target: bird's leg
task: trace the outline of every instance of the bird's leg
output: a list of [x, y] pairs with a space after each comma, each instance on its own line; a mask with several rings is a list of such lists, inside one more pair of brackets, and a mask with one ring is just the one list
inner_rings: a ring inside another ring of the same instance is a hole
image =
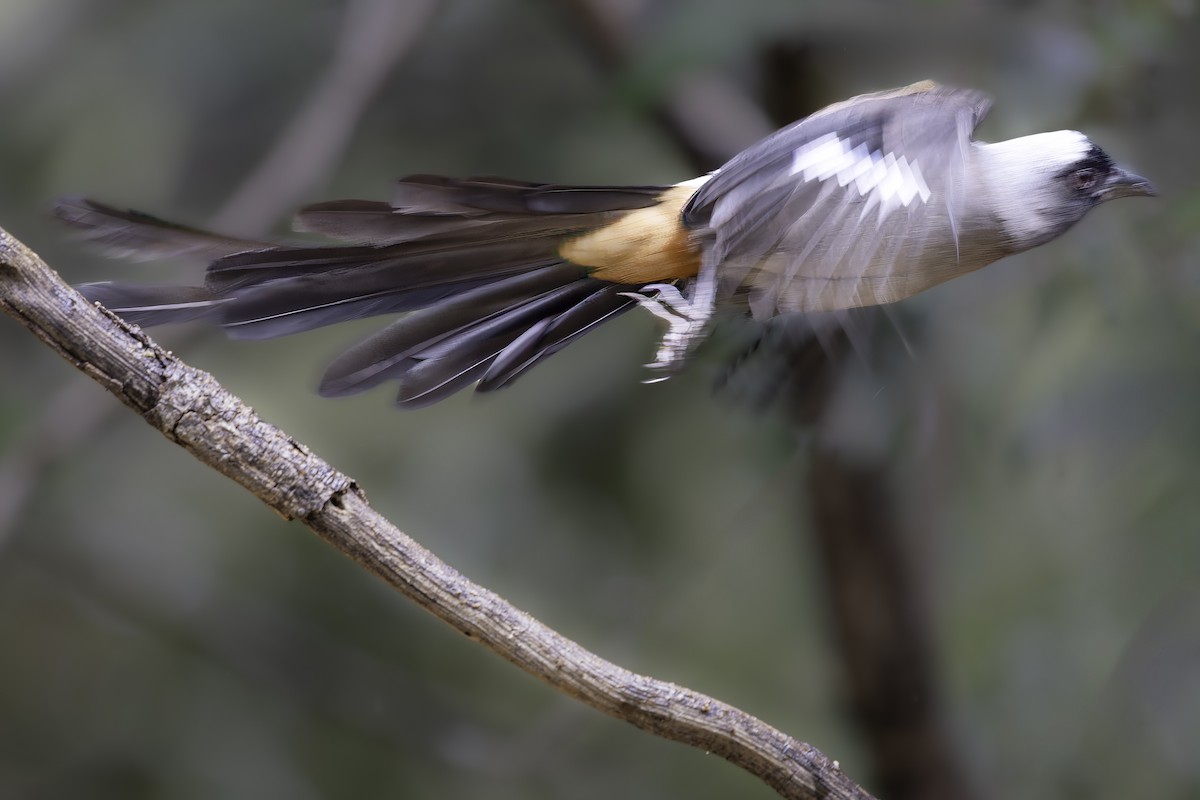
[[690, 287], [689, 297], [673, 284], [665, 283], [648, 284], [636, 292], [622, 293], [668, 324], [654, 359], [647, 367], [661, 374], [643, 382], [650, 383], [666, 380], [683, 361], [694, 345], [702, 336], [713, 311], [715, 294], [713, 270], [702, 264], [700, 272]]

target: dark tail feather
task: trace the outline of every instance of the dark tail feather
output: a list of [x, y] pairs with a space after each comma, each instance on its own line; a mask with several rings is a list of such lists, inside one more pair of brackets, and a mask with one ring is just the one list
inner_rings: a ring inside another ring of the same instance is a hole
[[[437, 305], [408, 315], [347, 350], [328, 367], [319, 390], [324, 396], [339, 396], [361, 392], [388, 380], [400, 379], [421, 364], [420, 360], [457, 363], [456, 354], [473, 352], [481, 335], [504, 330], [504, 319], [511, 326], [528, 317], [532, 304], [566, 290], [582, 292], [574, 287], [597, 283], [582, 277], [580, 268], [560, 264], [502, 280], [464, 293]], [[428, 365], [420, 374], [431, 372]]]
[[539, 236], [472, 243], [442, 243], [406, 242], [383, 246], [374, 245], [293, 247], [279, 247], [233, 254], [215, 261], [209, 266], [207, 283], [215, 290], [229, 292], [243, 287], [292, 278], [308, 278], [316, 290], [342, 289], [349, 282], [354, 288], [375, 290], [400, 286], [423, 286], [518, 270], [521, 266], [553, 257], [561, 237], [553, 233]]
[[174, 286], [153, 284], [138, 284], [118, 282], [100, 282], [80, 285], [76, 287], [89, 301], [100, 303], [129, 322], [144, 326], [217, 319], [221, 307], [227, 300], [216, 297], [205, 287]]
[[666, 186], [562, 186], [489, 177], [458, 179], [427, 175], [411, 175], [396, 182], [391, 203], [356, 200], [336, 200], [307, 206], [295, 216], [295, 230], [320, 233], [348, 242], [386, 244], [420, 240], [456, 243], [494, 241], [498, 238], [542, 234], [557, 228], [563, 233], [577, 232], [605, 221], [595, 217], [655, 205]]
[[506, 387], [534, 366], [559, 351], [590, 330], [632, 308], [635, 301], [621, 294], [636, 287], [608, 283], [600, 281], [589, 281], [591, 292], [581, 300], [555, 316], [546, 318], [520, 336], [497, 355], [479, 381], [477, 392], [489, 392]]
[[654, 206], [666, 187], [659, 185], [631, 186], [569, 186], [531, 182], [494, 177], [477, 177], [464, 179], [419, 174], [408, 176], [397, 181], [392, 194], [391, 206], [405, 215], [452, 214], [473, 217], [489, 214], [520, 217], [532, 215], [589, 214]]
[[90, 284], [80, 287], [86, 295], [139, 324], [153, 325], [202, 319], [217, 322], [237, 338], [271, 338], [374, 314], [410, 313], [347, 351], [328, 368], [319, 389], [323, 395], [339, 396], [360, 392], [389, 380], [399, 381], [398, 404], [407, 407], [425, 406], [479, 380], [479, 392], [500, 389], [589, 330], [635, 305], [619, 293], [633, 288], [587, 277], [586, 268], [564, 261], [558, 251], [565, 239], [608, 224], [631, 210], [655, 205], [666, 187], [559, 186], [486, 178], [461, 180], [413, 175], [398, 182], [391, 204], [347, 199], [308, 207], [297, 216], [297, 229], [322, 233], [347, 242], [336, 246], [276, 245], [226, 237], [76, 197], [60, 201], [54, 211], [62, 219], [111, 251], [151, 258], [169, 255], [198, 255], [210, 260], [203, 288], [114, 283]]
[[482, 278], [410, 290], [357, 293], [353, 297], [325, 299], [316, 294], [301, 281], [283, 281], [255, 286], [238, 292], [223, 311], [219, 320], [230, 337], [238, 339], [266, 339], [289, 335], [349, 320], [425, 308], [474, 288], [494, 283], [495, 278]]
[[495, 358], [532, 326], [537, 326], [546, 316], [560, 313], [594, 290], [586, 279], [577, 281], [510, 308], [499, 314], [471, 325], [413, 354], [411, 366], [395, 376], [400, 385], [396, 400], [401, 407], [416, 408], [436, 402], [482, 377]]
[[477, 382], [476, 391], [485, 392], [503, 388], [537, 363], [558, 351], [599, 322], [615, 316], [634, 306], [633, 300], [616, 295], [613, 285], [586, 278], [553, 291], [486, 321], [474, 325], [414, 355], [412, 367], [395, 376], [401, 385], [396, 402], [403, 408], [418, 408], [437, 402], [471, 383]]
[[138, 211], [124, 210], [82, 197], [64, 197], [55, 201], [52, 209], [55, 216], [73, 229], [85, 240], [112, 256], [140, 260], [147, 260], [185, 256], [209, 261], [242, 251], [270, 247], [269, 243], [230, 237], [166, 221]]
[[[411, 263], [407, 260], [371, 265], [362, 262], [352, 265], [349, 272], [333, 271], [268, 280], [228, 292], [231, 302], [222, 309], [221, 321], [233, 337], [257, 339], [277, 337], [358, 318], [414, 310], [436, 305], [475, 289], [563, 262], [540, 251], [523, 256], [510, 257], [502, 249], [494, 254], [495, 262], [487, 262], [491, 251], [456, 253], [463, 263], [459, 268], [436, 269], [417, 261]], [[582, 267], [565, 267], [577, 279], [587, 273]]]

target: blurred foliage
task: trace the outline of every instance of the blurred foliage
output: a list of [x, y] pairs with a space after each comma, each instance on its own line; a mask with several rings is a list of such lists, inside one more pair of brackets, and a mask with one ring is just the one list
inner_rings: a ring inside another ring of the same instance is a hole
[[[983, 797], [1200, 798], [1200, 169], [1199, 12], [1194, 1], [1054, 2], [625, 0], [638, 12], [626, 64], [607, 70], [587, 53], [572, 3], [543, 0], [446, 0], [369, 108], [329, 181], [295, 203], [335, 196], [386, 197], [389, 178], [411, 172], [506, 175], [564, 182], [651, 182], [687, 179], [692, 169], [653, 113], [679, 80], [700, 69], [727, 75], [753, 97], [761, 91], [765, 52], [802, 47], [812, 68], [805, 85], [813, 104], [928, 77], [984, 87], [998, 98], [985, 138], [1076, 126], [1160, 185], [1161, 199], [1106, 205], [1057, 243], [914, 298], [897, 315], [894, 355], [845, 378], [831, 437], [852, 452], [885, 454], [933, 624], [949, 717]], [[624, 797], [770, 797], [770, 791], [738, 771], [577, 706], [431, 620], [301, 529], [284, 523], [122, 411], [42, 471], [41, 444], [115, 402], [9, 322], [0, 322], [8, 379], [0, 383], [0, 510], [30, 475], [38, 480], [0, 542], [0, 796], [13, 798]], [[165, 332], [162, 339], [359, 481], [378, 508], [449, 562], [605, 657], [734, 703], [837, 757], [852, 776], [870, 772], [844, 710], [821, 584], [807, 538], [803, 490], [808, 440], [780, 415], [731, 404], [708, 391], [718, 367], [704, 363], [664, 385], [639, 385], [656, 326], [630, 314], [494, 397], [459, 396], [427, 411], [394, 413], [384, 391], [334, 403], [310, 393], [323, 363], [370, 324], [267, 343], [231, 343], [212, 333]], [[6, 0], [0, 4], [0, 222], [75, 281], [185, 268], [107, 263], [82, 252], [45, 214], [52, 196], [80, 192], [198, 223], [213, 214], [266, 153], [331, 56], [343, 9], [335, 0]]]

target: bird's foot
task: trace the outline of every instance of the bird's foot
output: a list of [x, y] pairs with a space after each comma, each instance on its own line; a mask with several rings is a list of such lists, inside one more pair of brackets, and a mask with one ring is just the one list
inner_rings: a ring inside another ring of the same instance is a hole
[[694, 296], [690, 300], [674, 284], [656, 283], [641, 287], [640, 291], [622, 293], [668, 324], [668, 329], [664, 334], [654, 360], [645, 366], [660, 374], [645, 380], [644, 383], [654, 383], [666, 380], [683, 361], [694, 344], [701, 338], [712, 311], [712, 304]]

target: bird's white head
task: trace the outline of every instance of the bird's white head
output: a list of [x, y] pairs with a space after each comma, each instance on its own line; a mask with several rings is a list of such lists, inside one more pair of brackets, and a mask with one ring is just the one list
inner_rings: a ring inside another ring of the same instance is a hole
[[1025, 250], [1053, 239], [1078, 221], [1092, 208], [1103, 201], [1125, 196], [1148, 196], [1156, 193], [1147, 180], [1115, 165], [1106, 153], [1080, 132], [1065, 130], [1036, 134], [991, 144], [980, 144], [979, 179], [995, 214], [1000, 218], [1013, 251]]

